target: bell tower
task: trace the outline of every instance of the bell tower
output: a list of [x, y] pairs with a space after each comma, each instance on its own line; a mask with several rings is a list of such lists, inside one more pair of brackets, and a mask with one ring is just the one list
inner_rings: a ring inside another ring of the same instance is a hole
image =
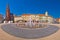
[[46, 10], [45, 15], [46, 16], [48, 16], [48, 12]]
[[11, 20], [10, 11], [9, 4], [7, 4], [6, 11], [6, 21], [10, 21]]

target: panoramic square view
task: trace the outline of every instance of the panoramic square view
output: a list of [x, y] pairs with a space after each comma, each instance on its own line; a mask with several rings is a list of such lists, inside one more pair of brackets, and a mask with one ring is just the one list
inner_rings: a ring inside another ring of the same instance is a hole
[[60, 0], [0, 0], [0, 40], [60, 40]]

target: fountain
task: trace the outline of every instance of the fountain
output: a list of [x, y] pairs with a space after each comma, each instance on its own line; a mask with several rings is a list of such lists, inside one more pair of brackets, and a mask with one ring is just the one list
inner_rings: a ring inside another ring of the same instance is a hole
[[29, 27], [32, 27], [33, 23], [32, 22], [31, 16], [28, 23]]
[[30, 28], [43, 28], [48, 26], [39, 22], [38, 23], [34, 22], [33, 24], [31, 16], [28, 21], [25, 23], [25, 27]]

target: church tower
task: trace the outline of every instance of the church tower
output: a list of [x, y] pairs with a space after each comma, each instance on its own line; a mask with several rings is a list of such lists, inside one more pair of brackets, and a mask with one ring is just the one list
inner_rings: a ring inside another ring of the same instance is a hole
[[48, 16], [48, 12], [46, 10], [45, 15], [46, 16]]
[[7, 5], [6, 12], [6, 21], [10, 21], [11, 20], [10, 11], [9, 5]]

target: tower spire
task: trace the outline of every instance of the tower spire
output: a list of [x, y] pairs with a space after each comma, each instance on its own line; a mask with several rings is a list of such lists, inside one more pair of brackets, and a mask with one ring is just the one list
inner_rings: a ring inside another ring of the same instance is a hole
[[46, 11], [45, 14], [45, 16], [48, 16], [48, 11]]
[[10, 16], [10, 11], [9, 4], [7, 4], [6, 13], [6, 21], [10, 21], [11, 17]]

